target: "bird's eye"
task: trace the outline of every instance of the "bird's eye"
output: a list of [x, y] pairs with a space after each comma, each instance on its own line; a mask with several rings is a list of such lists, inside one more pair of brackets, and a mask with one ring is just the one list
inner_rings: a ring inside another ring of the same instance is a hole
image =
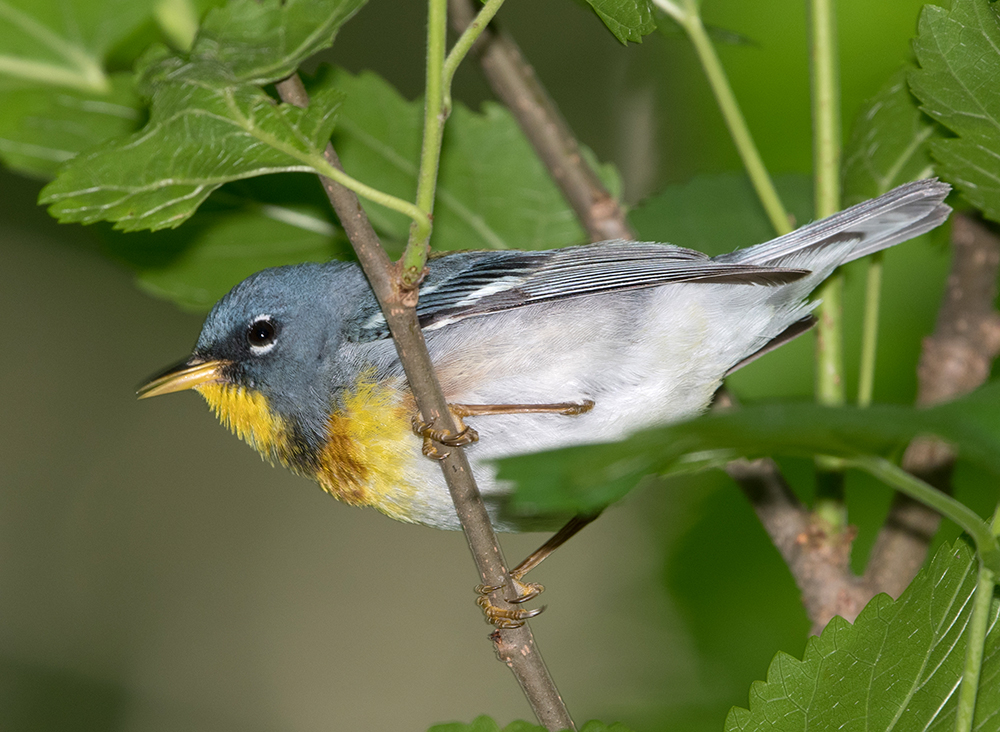
[[247, 340], [252, 349], [258, 353], [267, 350], [274, 345], [277, 333], [277, 329], [274, 323], [268, 317], [261, 317], [254, 320], [250, 325], [247, 332]]

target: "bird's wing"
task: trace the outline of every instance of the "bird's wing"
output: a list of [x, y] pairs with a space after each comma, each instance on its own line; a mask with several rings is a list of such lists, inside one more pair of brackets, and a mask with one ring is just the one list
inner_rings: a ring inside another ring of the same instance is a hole
[[[697, 251], [661, 244], [626, 241], [612, 241], [595, 244], [543, 251], [464, 252], [440, 256], [429, 261], [427, 277], [421, 285], [417, 311], [422, 328], [437, 328], [462, 319], [548, 301], [683, 282], [777, 285], [796, 280], [808, 274], [806, 270], [738, 263], [718, 262]], [[374, 311], [364, 318], [362, 340], [374, 340], [388, 335], [381, 313]]]
[[[417, 311], [423, 328], [438, 327], [468, 317], [521, 307], [542, 302], [625, 290], [654, 287], [672, 283], [690, 282], [777, 285], [797, 280], [807, 274], [806, 270], [744, 264], [717, 263], [701, 252], [662, 244], [622, 241], [614, 241], [548, 251], [479, 253], [476, 259], [437, 270], [432, 264], [429, 276], [421, 289]], [[453, 257], [447, 256], [436, 261], [446, 264]]]

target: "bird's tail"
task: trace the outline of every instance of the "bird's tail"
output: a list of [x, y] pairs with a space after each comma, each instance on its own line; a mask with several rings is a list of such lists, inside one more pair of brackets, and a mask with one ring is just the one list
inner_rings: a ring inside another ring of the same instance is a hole
[[818, 270], [826, 270], [893, 246], [935, 228], [947, 218], [952, 208], [942, 203], [950, 191], [950, 186], [935, 179], [926, 179], [899, 186], [877, 198], [866, 201], [768, 242], [717, 257], [715, 261]]

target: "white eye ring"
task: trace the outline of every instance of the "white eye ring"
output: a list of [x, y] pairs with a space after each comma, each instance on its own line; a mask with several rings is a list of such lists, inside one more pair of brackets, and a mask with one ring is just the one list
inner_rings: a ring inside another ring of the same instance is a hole
[[246, 338], [252, 352], [256, 355], [261, 355], [273, 349], [277, 342], [278, 329], [270, 315], [264, 314], [253, 319], [246, 330]]

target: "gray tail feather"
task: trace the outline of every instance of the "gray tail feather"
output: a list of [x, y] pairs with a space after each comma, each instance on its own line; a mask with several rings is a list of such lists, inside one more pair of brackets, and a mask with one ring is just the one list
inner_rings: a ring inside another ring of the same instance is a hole
[[[819, 266], [836, 266], [890, 247], [929, 231], [942, 223], [952, 210], [942, 202], [950, 191], [950, 186], [935, 179], [925, 179], [899, 186], [877, 198], [866, 201], [768, 242], [717, 257], [715, 261], [815, 269]], [[836, 261], [828, 261], [831, 254]]]

